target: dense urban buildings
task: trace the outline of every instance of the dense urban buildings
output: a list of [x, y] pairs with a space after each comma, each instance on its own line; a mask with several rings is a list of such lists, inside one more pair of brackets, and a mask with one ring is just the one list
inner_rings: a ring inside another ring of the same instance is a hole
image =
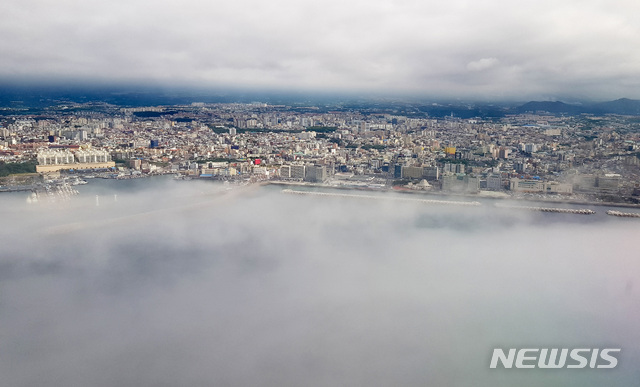
[[640, 122], [635, 116], [582, 114], [574, 115], [552, 114], [538, 111], [509, 114], [496, 118], [431, 117], [427, 113], [391, 111], [383, 108], [350, 109], [339, 107], [274, 105], [263, 103], [194, 103], [187, 105], [126, 108], [100, 103], [66, 103], [32, 115], [6, 115], [0, 121], [0, 160], [6, 164], [36, 162], [36, 172], [55, 178], [56, 174], [89, 173], [111, 178], [126, 178], [165, 173], [177, 174], [190, 178], [259, 181], [279, 181], [301, 184], [321, 184], [335, 187], [408, 190], [450, 193], [584, 200], [638, 202], [640, 191]]

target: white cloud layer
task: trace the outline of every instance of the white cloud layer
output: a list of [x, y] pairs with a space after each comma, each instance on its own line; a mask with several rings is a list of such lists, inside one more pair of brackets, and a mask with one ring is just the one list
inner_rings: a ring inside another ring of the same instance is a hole
[[261, 88], [416, 93], [431, 95], [485, 97], [489, 98], [556, 95], [601, 98], [626, 96], [640, 98], [640, 45], [639, 2], [631, 0], [600, 1], [502, 0], [478, 1], [345, 1], [330, 0], [319, 2], [289, 0], [216, 2], [193, 0], [179, 2], [131, 0], [99, 1], [80, 1], [6, 0], [0, 6], [0, 51], [2, 55], [0, 78], [40, 77], [94, 79], [110, 81], [139, 81]]
[[[432, 206], [406, 202], [324, 198], [282, 194], [276, 187], [249, 188], [218, 195], [222, 185], [199, 181], [179, 182], [161, 178], [148, 180], [98, 181], [79, 187], [81, 194], [69, 202], [26, 204], [24, 192], [0, 200], [0, 371], [2, 386], [93, 387], [134, 386], [463, 386], [493, 387], [512, 386], [637, 386], [640, 355], [640, 267], [636, 242], [640, 223], [599, 214], [591, 216], [501, 211], [486, 204], [477, 208]], [[623, 348], [618, 368], [611, 370], [489, 370], [490, 355], [494, 347], [532, 347], [566, 348]], [[94, 195], [100, 194], [100, 207], [95, 206]]]

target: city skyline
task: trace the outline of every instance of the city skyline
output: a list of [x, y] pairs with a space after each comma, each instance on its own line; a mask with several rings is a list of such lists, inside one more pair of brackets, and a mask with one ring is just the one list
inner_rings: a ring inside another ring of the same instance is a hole
[[[5, 174], [28, 171], [44, 174], [73, 170], [94, 170], [106, 179], [125, 179], [176, 173], [179, 178], [232, 181], [245, 183], [318, 184], [323, 187], [360, 188], [375, 190], [403, 190], [526, 198], [538, 200], [544, 197], [580, 202], [622, 202], [638, 205], [638, 168], [639, 162], [638, 101], [627, 100], [593, 105], [590, 113], [577, 111], [572, 114], [542, 112], [544, 107], [576, 107], [554, 103], [530, 103], [514, 109], [495, 111], [496, 115], [485, 119], [476, 116], [483, 108], [468, 109], [467, 118], [450, 115], [448, 106], [433, 107], [445, 115], [438, 117], [431, 115], [424, 106], [408, 105], [315, 106], [196, 102], [184, 105], [124, 107], [99, 102], [81, 103], [64, 102], [39, 109], [5, 108], [5, 114], [13, 112], [0, 121], [0, 157], [11, 164], [3, 167]], [[9, 178], [7, 190], [43, 190], [43, 182], [32, 177], [18, 185]], [[57, 183], [66, 192], [65, 177]], [[466, 113], [461, 106], [455, 113]]]
[[248, 90], [311, 93], [344, 93], [380, 96], [402, 96], [488, 100], [534, 99], [545, 100], [565, 99], [604, 100], [623, 97], [639, 98], [640, 54], [630, 48], [637, 46], [640, 34], [633, 18], [640, 6], [633, 2], [567, 1], [560, 5], [546, 1], [509, 3], [497, 0], [481, 3], [461, 1], [339, 3], [335, 1], [311, 4], [287, 0], [265, 3], [250, 1], [213, 4], [195, 1], [177, 4], [139, 1], [88, 3], [73, 1], [50, 3], [38, 1], [4, 3], [0, 31], [11, 39], [2, 40], [3, 62], [0, 66], [0, 81], [17, 83], [128, 84], [220, 90]]

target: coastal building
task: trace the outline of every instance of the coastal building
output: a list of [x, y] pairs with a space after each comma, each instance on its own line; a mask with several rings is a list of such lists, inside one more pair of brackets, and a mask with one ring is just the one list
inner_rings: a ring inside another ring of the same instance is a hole
[[479, 178], [464, 174], [447, 174], [442, 177], [442, 191], [456, 193], [475, 193], [479, 192]]
[[320, 183], [324, 182], [327, 178], [327, 172], [325, 166], [314, 165], [306, 167], [306, 172], [304, 180], [311, 182]]
[[543, 193], [559, 193], [568, 194], [573, 192], [573, 187], [571, 184], [567, 184], [556, 182], [545, 182], [539, 179], [526, 179], [512, 178], [510, 181], [510, 190], [516, 192]]
[[61, 170], [78, 169], [99, 169], [115, 167], [115, 162], [111, 161], [111, 158], [108, 152], [101, 150], [79, 150], [72, 154], [69, 150], [52, 150], [49, 149], [38, 152], [37, 157], [37, 161], [36, 172], [40, 173], [45, 172], [56, 172]]
[[414, 179], [421, 179], [423, 176], [423, 170], [424, 168], [420, 166], [403, 166], [402, 169], [402, 176], [403, 178]]
[[445, 163], [444, 168], [444, 173], [448, 172], [452, 173], [457, 174], [465, 173], [465, 166], [464, 164], [456, 163]]
[[296, 165], [291, 165], [290, 173], [290, 177], [294, 179], [299, 179], [301, 180], [305, 178], [305, 165], [304, 165], [294, 164]]
[[486, 183], [486, 188], [490, 190], [501, 190], [502, 188], [502, 179], [500, 175], [489, 175], [491, 176], [487, 176]]
[[433, 166], [431, 167], [424, 167], [423, 170], [423, 176], [428, 180], [434, 181], [439, 179], [439, 167], [437, 166]]
[[291, 178], [291, 166], [287, 165], [283, 165], [280, 169], [280, 177], [283, 178]]

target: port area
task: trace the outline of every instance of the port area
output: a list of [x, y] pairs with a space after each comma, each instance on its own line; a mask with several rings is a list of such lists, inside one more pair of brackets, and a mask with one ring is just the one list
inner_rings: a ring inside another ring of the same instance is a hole
[[296, 188], [310, 188], [328, 190], [335, 190], [361, 192], [392, 192], [405, 195], [445, 197], [458, 198], [468, 200], [474, 200], [485, 199], [497, 202], [504, 201], [528, 203], [532, 202], [537, 204], [544, 203], [544, 207], [554, 205], [589, 206], [608, 207], [640, 209], [639, 204], [569, 199], [558, 197], [511, 195], [505, 192], [481, 191], [477, 194], [435, 191], [395, 189], [390, 186], [383, 186], [379, 185], [371, 186], [348, 186], [306, 182], [269, 180], [261, 182], [262, 185], [271, 185]]
[[40, 175], [33, 174], [29, 176], [12, 176], [9, 181], [11, 185], [0, 186], [0, 192], [30, 192], [26, 199], [28, 203], [34, 203], [45, 200], [48, 201], [67, 200], [73, 196], [80, 194], [73, 186], [88, 184], [87, 181], [77, 176], [64, 177], [55, 179], [48, 179]]
[[[574, 208], [578, 206], [595, 207], [640, 208], [640, 206], [632, 204], [567, 200], [541, 200], [537, 198], [516, 197], [509, 195], [455, 194], [444, 195], [440, 192], [395, 190], [390, 188], [368, 187], [349, 188], [342, 186], [336, 186], [324, 184], [304, 182], [263, 181], [260, 185], [270, 185], [282, 187], [282, 193], [292, 195], [306, 195], [320, 197], [328, 197], [373, 200], [391, 200], [436, 205], [469, 206], [479, 207], [484, 206], [500, 209], [547, 213], [582, 215], [593, 215], [597, 213], [597, 209], [589, 208]], [[605, 210], [600, 214], [625, 218], [640, 218], [640, 212], [625, 212], [614, 210]], [[386, 196], [378, 194], [383, 192], [405, 194], [413, 198], [403, 198], [398, 195], [392, 196]], [[429, 196], [439, 198], [434, 200], [418, 198], [414, 196]], [[558, 204], [574, 207], [572, 208], [564, 208], [556, 205]], [[442, 200], [443, 196], [454, 200]]]
[[[306, 195], [324, 197], [355, 199], [375, 200], [396, 201], [411, 202], [423, 204], [440, 205], [465, 206], [481, 206], [482, 204], [476, 201], [460, 201], [438, 200], [430, 200], [424, 199], [382, 196], [378, 196], [359, 194], [333, 193], [329, 192], [304, 191], [289, 189], [285, 189], [281, 192], [285, 194]], [[573, 209], [567, 208], [545, 207], [524, 206], [502, 205], [496, 204], [495, 208], [532, 211], [569, 214], [592, 215], [597, 213], [590, 209]]]

